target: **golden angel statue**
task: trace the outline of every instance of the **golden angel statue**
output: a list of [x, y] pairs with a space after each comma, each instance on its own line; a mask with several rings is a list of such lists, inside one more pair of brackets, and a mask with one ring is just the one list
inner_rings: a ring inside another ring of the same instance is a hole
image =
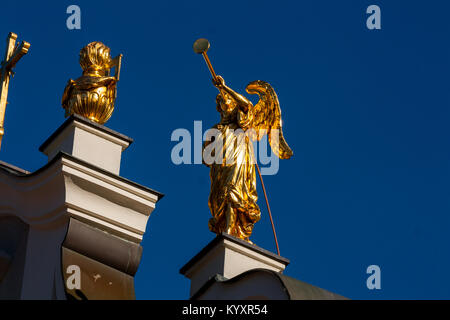
[[[293, 153], [287, 144], [282, 134], [281, 113], [279, 102], [275, 91], [266, 81], [253, 81], [246, 87], [246, 91], [251, 94], [258, 94], [260, 98], [259, 102], [255, 105], [245, 97], [226, 86], [223, 77], [213, 75], [213, 82], [220, 92], [216, 97], [217, 110], [220, 114], [220, 122], [212, 128], [218, 130], [220, 136], [215, 139], [221, 139], [223, 146], [222, 161], [218, 163], [207, 164], [210, 168], [211, 188], [208, 204], [213, 217], [209, 220], [209, 229], [218, 234], [223, 232], [244, 240], [250, 242], [249, 238], [252, 233], [254, 225], [260, 218], [260, 209], [257, 203], [256, 175], [252, 139], [260, 140], [266, 133], [273, 152], [281, 159], [289, 159]], [[213, 142], [205, 142], [204, 149]]]
[[[120, 54], [115, 58], [111, 58], [110, 52], [110, 48], [100, 42], [92, 42], [81, 49], [80, 54], [79, 62], [83, 72], [82, 76], [75, 80], [70, 79], [65, 87], [62, 99], [62, 107], [66, 110], [65, 117], [69, 116], [74, 113], [85, 117], [93, 121], [103, 124], [110, 118], [114, 109], [114, 103], [117, 93], [117, 83], [119, 80], [122, 55]], [[110, 77], [110, 69], [115, 67], [115, 75]]]

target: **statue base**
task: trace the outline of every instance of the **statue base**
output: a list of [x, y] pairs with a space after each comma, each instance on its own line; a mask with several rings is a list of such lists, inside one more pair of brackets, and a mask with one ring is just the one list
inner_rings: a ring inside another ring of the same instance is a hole
[[180, 273], [191, 280], [190, 298], [211, 279], [219, 275], [227, 279], [233, 278], [247, 271], [254, 269], [265, 269], [281, 273], [289, 263], [289, 260], [250, 243], [224, 233], [222, 233], [215, 238], [186, 264], [180, 269]]

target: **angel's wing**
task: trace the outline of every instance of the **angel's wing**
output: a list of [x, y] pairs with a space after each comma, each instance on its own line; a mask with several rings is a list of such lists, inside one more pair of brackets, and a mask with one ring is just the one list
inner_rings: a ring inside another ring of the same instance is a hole
[[269, 83], [260, 80], [256, 80], [247, 85], [246, 90], [249, 94], [257, 94], [261, 98], [254, 107], [253, 113], [254, 117], [253, 123], [253, 127], [256, 132], [256, 137], [259, 141], [265, 134], [268, 134], [269, 142], [274, 153], [281, 159], [288, 159], [294, 154], [285, 140], [282, 132], [281, 111], [277, 95]]

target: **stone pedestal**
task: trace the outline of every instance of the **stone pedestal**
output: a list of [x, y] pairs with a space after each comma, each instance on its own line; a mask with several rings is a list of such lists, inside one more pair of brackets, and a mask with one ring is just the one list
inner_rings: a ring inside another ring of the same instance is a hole
[[90, 120], [74, 114], [49, 137], [42, 145], [39, 150], [48, 156], [48, 161], [50, 161], [61, 152], [71, 155], [79, 159], [118, 175], [120, 171], [121, 153], [134, 141], [128, 137], [96, 123]]
[[192, 296], [217, 275], [229, 279], [233, 278], [247, 271], [255, 269], [265, 269], [281, 273], [289, 263], [289, 260], [277, 255], [257, 246], [224, 233], [221, 233], [187, 263], [179, 272], [191, 280], [190, 296]]

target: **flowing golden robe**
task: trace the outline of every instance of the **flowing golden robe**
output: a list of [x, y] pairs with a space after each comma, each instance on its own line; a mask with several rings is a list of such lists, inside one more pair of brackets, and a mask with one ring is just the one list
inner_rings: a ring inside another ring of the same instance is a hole
[[[254, 224], [260, 219], [260, 210], [257, 204], [256, 176], [253, 155], [253, 146], [249, 137], [245, 135], [245, 131], [252, 128], [253, 114], [250, 108], [246, 114], [235, 106], [232, 110], [221, 110], [221, 122], [212, 128], [220, 130], [220, 136], [215, 138], [223, 140], [223, 162], [210, 164], [211, 189], [209, 199], [209, 207], [213, 217], [209, 221], [209, 229], [218, 234], [224, 232], [247, 241], [252, 232]], [[210, 143], [205, 143], [205, 147]]]

